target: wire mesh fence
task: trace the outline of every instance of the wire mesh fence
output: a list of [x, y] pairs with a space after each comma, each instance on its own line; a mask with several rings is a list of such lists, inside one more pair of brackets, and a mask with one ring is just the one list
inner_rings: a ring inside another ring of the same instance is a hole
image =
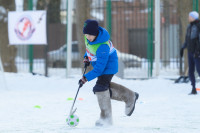
[[180, 61], [179, 54], [180, 47], [179, 30], [179, 23], [177, 9], [177, 5], [162, 5], [161, 8], [161, 46], [161, 69], [175, 69], [179, 68], [179, 59]]
[[[122, 77], [126, 78], [143, 77], [148, 77], [148, 65], [149, 61], [147, 52], [151, 52], [154, 54], [154, 50], [148, 51], [148, 27], [149, 29], [148, 21], [150, 21], [148, 17], [149, 11], [148, 0], [111, 0], [108, 6], [108, 1], [96, 0], [91, 0], [90, 9], [90, 19], [96, 19], [102, 27], [106, 28], [110, 33], [112, 41], [115, 47], [118, 51], [119, 61], [119, 69], [122, 73]], [[60, 9], [42, 8], [51, 12], [46, 17], [52, 17], [52, 12], [57, 12], [58, 17], [56, 18], [60, 21], [48, 21], [47, 26], [48, 46], [33, 46], [33, 55], [34, 59], [33, 64], [33, 73], [45, 74], [45, 69], [49, 70], [48, 71], [48, 75], [57, 75], [59, 72], [65, 75], [66, 63], [66, 56], [67, 48], [66, 39], [67, 6], [66, 1], [61, 1], [60, 5], [62, 5]], [[161, 53], [160, 60], [161, 58], [160, 66], [161, 70], [172, 70], [178, 73], [179, 71], [180, 62], [179, 51], [180, 47], [179, 30], [180, 27], [177, 10], [177, 5], [172, 2], [167, 4], [161, 0], [161, 36], [161, 47], [160, 51]], [[29, 72], [29, 46], [17, 46], [17, 53], [15, 61], [17, 66], [18, 72]], [[77, 20], [73, 19], [72, 47], [72, 68], [75, 68], [74, 71], [82, 72], [80, 71], [82, 56], [81, 58], [79, 53], [78, 44], [76, 30], [76, 21]], [[73, 14], [73, 18], [76, 14], [76, 10], [74, 5]], [[48, 64], [46, 69], [45, 64]], [[152, 17], [154, 20], [154, 14]]]

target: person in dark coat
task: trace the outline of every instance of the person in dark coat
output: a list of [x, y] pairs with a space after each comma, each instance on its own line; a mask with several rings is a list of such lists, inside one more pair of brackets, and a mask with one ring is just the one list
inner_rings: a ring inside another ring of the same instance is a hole
[[195, 11], [193, 11], [189, 13], [189, 17], [188, 19], [190, 23], [187, 28], [186, 36], [185, 37], [185, 41], [180, 51], [180, 56], [183, 57], [183, 52], [186, 47], [188, 51], [188, 56], [189, 72], [189, 76], [191, 83], [192, 87], [192, 91], [188, 94], [197, 94], [196, 88], [196, 84], [194, 72], [195, 72], [195, 66], [197, 71], [200, 77], [200, 25], [199, 14]]

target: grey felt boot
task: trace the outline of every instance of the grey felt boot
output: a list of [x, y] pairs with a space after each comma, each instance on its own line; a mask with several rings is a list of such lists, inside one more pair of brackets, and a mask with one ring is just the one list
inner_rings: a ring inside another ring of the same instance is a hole
[[138, 99], [139, 95], [138, 93], [134, 92], [131, 90], [130, 90], [127, 88], [119, 84], [111, 82], [110, 84], [110, 88], [112, 92], [112, 97], [110, 98], [116, 100], [120, 101], [124, 101], [125, 103], [125, 113], [127, 116], [131, 116], [131, 115], [133, 112], [135, 108], [135, 104], [137, 99]]
[[100, 115], [100, 119], [96, 121], [96, 124], [94, 125], [99, 126], [108, 126], [112, 125], [112, 110], [111, 105], [110, 94], [109, 90], [105, 90], [107, 91], [97, 92], [94, 93], [96, 94], [99, 105], [101, 111]]

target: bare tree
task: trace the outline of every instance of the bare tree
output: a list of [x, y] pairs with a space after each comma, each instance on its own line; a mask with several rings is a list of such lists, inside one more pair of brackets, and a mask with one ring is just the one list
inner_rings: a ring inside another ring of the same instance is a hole
[[8, 40], [8, 11], [13, 11], [15, 8], [15, 1], [13, 0], [0, 0], [0, 28], [1, 26], [0, 33], [0, 52], [2, 59], [4, 70], [7, 72], [17, 72], [16, 66], [15, 63], [15, 58], [17, 50], [15, 46], [10, 46]]
[[[90, 6], [92, 2], [91, 0], [76, 0], [75, 2], [75, 6], [76, 10], [75, 11], [76, 15], [75, 19], [76, 18], [77, 34], [77, 36], [79, 44], [80, 58], [81, 59], [83, 59], [83, 57], [85, 53], [85, 46], [84, 42], [83, 29], [83, 25], [85, 20], [90, 18]], [[81, 64], [83, 64], [82, 61], [83, 60], [81, 60]], [[90, 69], [91, 71], [91, 68]]]
[[[192, 2], [194, 1], [190, 0], [178, 0], [178, 13], [180, 17], [179, 16], [180, 20], [180, 29], [179, 33], [180, 37], [181, 45], [183, 44], [185, 40], [185, 36], [188, 23], [188, 14], [191, 10], [192, 12]], [[188, 62], [187, 54], [187, 50], [185, 50], [184, 53], [184, 74], [188, 73], [187, 72]]]
[[38, 0], [37, 5], [37, 10], [45, 10], [43, 9], [48, 8], [47, 11], [47, 19], [48, 23], [59, 23], [61, 22], [60, 17], [60, 6], [61, 0]]
[[23, 10], [28, 10], [28, 3], [29, 1], [28, 0], [24, 0], [23, 6]]

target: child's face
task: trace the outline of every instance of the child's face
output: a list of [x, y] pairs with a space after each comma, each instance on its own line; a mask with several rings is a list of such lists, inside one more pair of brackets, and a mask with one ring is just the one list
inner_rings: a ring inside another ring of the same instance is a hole
[[96, 37], [97, 36], [86, 34], [85, 35], [88, 41], [89, 40], [91, 42], [93, 42]]

